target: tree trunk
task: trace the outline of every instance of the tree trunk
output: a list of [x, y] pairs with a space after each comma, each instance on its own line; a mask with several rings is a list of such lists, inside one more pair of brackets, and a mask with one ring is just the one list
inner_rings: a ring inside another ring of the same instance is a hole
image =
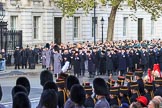
[[110, 41], [114, 40], [113, 39], [114, 33], [114, 26], [116, 14], [117, 11], [120, 3], [118, 5], [114, 6], [112, 6], [112, 7], [109, 19], [108, 24], [107, 36], [107, 40]]

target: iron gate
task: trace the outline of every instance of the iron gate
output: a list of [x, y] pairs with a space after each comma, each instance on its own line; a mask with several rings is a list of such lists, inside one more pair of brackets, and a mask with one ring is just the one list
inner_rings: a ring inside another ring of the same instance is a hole
[[2, 34], [5, 34], [0, 36], [3, 38], [2, 44], [0, 45], [2, 45], [1, 48], [4, 48], [6, 52], [7, 56], [6, 61], [6, 65], [12, 65], [13, 63], [13, 54], [16, 47], [17, 46], [22, 47], [22, 30], [9, 30], [4, 33]]
[[9, 30], [6, 32], [7, 38], [6, 44], [7, 42], [6, 46], [7, 44], [6, 48], [7, 46], [7, 49], [6, 51], [10, 50], [14, 50], [16, 47], [17, 46], [22, 47], [22, 30]]

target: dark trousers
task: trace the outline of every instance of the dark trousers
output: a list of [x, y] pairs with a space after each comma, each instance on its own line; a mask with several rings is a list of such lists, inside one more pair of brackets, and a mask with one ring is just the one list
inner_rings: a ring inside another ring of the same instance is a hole
[[148, 67], [147, 65], [141, 65], [142, 69], [146, 74]]
[[93, 78], [95, 74], [95, 72], [89, 72], [89, 78]]
[[113, 70], [107, 70], [107, 75], [110, 76], [108, 75], [113, 74], [112, 71]]
[[18, 63], [19, 64], [15, 64], [15, 69], [18, 69], [16, 68], [20, 69], [20, 64]]
[[24, 69], [24, 66], [26, 70], [27, 68], [27, 64], [22, 64], [22, 69]]
[[127, 70], [120, 70], [120, 76], [124, 76], [126, 71]]
[[35, 63], [39, 64], [38, 63], [38, 55], [35, 55]]
[[85, 69], [82, 69], [81, 72], [82, 76], [86, 75], [85, 74]]

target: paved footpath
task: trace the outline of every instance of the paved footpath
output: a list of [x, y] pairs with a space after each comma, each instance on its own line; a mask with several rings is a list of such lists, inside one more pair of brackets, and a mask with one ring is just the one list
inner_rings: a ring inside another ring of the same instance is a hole
[[22, 75], [35, 73], [39, 73], [43, 70], [40, 64], [36, 66], [36, 69], [14, 69], [14, 66], [7, 66], [7, 67], [4, 71], [0, 71], [0, 78], [1, 78], [4, 77], [2, 78], [7, 77], [13, 77], [13, 75]]

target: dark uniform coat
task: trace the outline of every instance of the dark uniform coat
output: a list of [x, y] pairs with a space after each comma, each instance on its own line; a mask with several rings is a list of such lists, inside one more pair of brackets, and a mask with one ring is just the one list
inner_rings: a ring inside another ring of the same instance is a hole
[[85, 107], [86, 108], [94, 108], [95, 104], [94, 105], [94, 101], [92, 97], [88, 97], [85, 101], [84, 105]]
[[139, 91], [141, 95], [144, 95], [144, 84], [143, 79], [138, 79], [137, 82], [139, 86], [137, 87], [139, 87]]
[[128, 59], [128, 64], [126, 65], [130, 68], [133, 68], [135, 65], [133, 57], [134, 56], [133, 53], [130, 53], [127, 55]]
[[116, 53], [112, 55], [113, 59], [114, 72], [115, 71], [118, 69], [119, 62], [118, 61], [118, 54]]
[[97, 51], [98, 52], [93, 52], [92, 54], [94, 58], [95, 70], [98, 71], [99, 65], [99, 52]]
[[106, 72], [106, 55], [105, 54], [101, 54], [99, 64], [99, 71], [101, 75], [105, 74]]
[[27, 54], [26, 50], [22, 50], [21, 52], [22, 60], [22, 65], [26, 65], [27, 63]]
[[109, 104], [110, 102], [110, 106], [115, 105], [119, 105], [118, 99], [116, 98], [112, 99], [111, 98]]
[[155, 91], [154, 95], [157, 96], [161, 96], [162, 98], [162, 86], [158, 87], [159, 88]]
[[21, 63], [21, 54], [20, 50], [15, 50], [14, 54], [15, 64], [16, 65], [20, 65]]
[[79, 54], [80, 60], [80, 66], [81, 70], [85, 70], [85, 66], [86, 56], [87, 55], [83, 52]]
[[153, 68], [154, 63], [155, 65], [155, 52], [153, 51], [149, 51], [149, 69], [150, 67], [152, 71]]
[[152, 100], [151, 95], [150, 93], [145, 93], [144, 97], [145, 96], [147, 98], [148, 102], [151, 100]]
[[108, 70], [113, 70], [114, 68], [113, 62], [113, 58], [112, 54], [108, 55], [106, 57], [106, 61], [107, 67], [106, 65], [107, 69]]
[[133, 53], [135, 53], [134, 56], [134, 60], [135, 64], [139, 64], [140, 62], [140, 51], [138, 50]]
[[64, 108], [64, 105], [66, 101], [66, 99], [64, 99], [64, 97], [67, 98], [66, 96], [63, 96], [67, 94], [64, 94], [63, 89], [62, 91], [58, 91], [58, 107], [60, 108]]
[[90, 73], [94, 73], [95, 71], [95, 63], [94, 56], [92, 55], [88, 56], [87, 55], [88, 61], [88, 72]]
[[34, 54], [33, 50], [29, 50], [28, 54], [29, 60], [29, 64], [34, 64], [35, 63]]
[[137, 93], [133, 94], [132, 94], [130, 98], [130, 102], [133, 103], [131, 102], [136, 102], [136, 98], [138, 97]]
[[157, 52], [158, 54], [157, 55], [159, 65], [160, 63], [160, 68], [162, 71], [162, 49], [161, 49]]
[[119, 64], [118, 67], [119, 70], [126, 70], [127, 65], [126, 64], [126, 56], [124, 52], [124, 54], [120, 53], [118, 55]]
[[78, 56], [74, 56], [73, 60], [74, 58], [74, 74], [76, 74], [80, 75], [81, 71], [80, 64], [80, 57]]
[[146, 73], [149, 61], [149, 57], [148, 52], [141, 52], [141, 65], [145, 66], [144, 67], [143, 70], [144, 68], [143, 72], [144, 70]]
[[131, 101], [129, 100], [128, 99], [128, 98], [124, 96], [120, 98], [121, 103], [124, 103], [131, 104], [129, 102]]

